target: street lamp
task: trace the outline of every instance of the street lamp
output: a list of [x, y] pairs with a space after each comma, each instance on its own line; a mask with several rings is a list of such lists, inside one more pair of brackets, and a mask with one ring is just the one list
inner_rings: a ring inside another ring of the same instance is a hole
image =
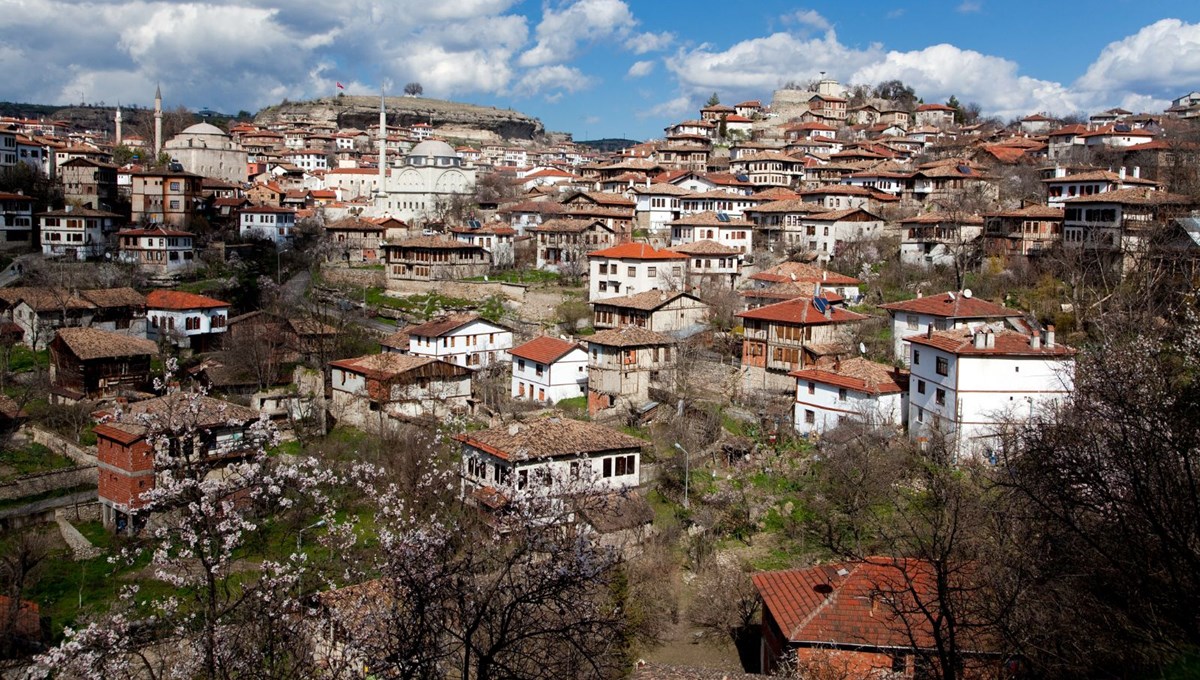
[[683, 503], [684, 508], [689, 508], [689, 501], [688, 497], [690, 476], [690, 453], [677, 442], [673, 444], [675, 448], [684, 453], [685, 457], [685, 493]]
[[297, 539], [296, 548], [298, 554], [302, 549], [302, 537], [304, 532], [308, 530], [322, 527], [327, 523], [323, 518], [306, 527], [300, 529], [297, 535]]

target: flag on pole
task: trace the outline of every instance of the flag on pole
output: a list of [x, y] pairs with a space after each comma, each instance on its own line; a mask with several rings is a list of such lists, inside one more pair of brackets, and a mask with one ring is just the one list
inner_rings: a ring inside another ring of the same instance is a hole
[[344, 85], [340, 82], [336, 82], [336, 85], [337, 89], [344, 90], [346, 89]]

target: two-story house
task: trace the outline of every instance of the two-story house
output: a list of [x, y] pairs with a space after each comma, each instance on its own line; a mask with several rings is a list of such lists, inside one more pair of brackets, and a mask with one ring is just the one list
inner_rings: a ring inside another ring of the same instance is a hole
[[549, 219], [527, 229], [535, 236], [536, 268], [556, 272], [581, 274], [587, 270], [589, 253], [614, 245], [617, 241], [616, 231], [601, 220], [573, 219]]
[[229, 303], [201, 295], [180, 291], [157, 289], [146, 295], [147, 327], [147, 338], [156, 341], [163, 340], [181, 348], [188, 348], [200, 352], [217, 348], [227, 329], [230, 307]]
[[0, 192], [0, 249], [21, 248], [28, 248], [32, 239], [34, 223], [33, 218], [33, 198], [19, 193]]
[[620, 409], [636, 409], [649, 401], [649, 390], [652, 384], [662, 381], [673, 367], [673, 352], [675, 341], [668, 336], [633, 326], [625, 326], [601, 331], [587, 337], [589, 356], [588, 412], [592, 417], [620, 413]]
[[512, 362], [512, 384], [511, 397], [546, 403], [555, 403], [563, 399], [585, 396], [587, 391], [588, 374], [587, 370], [588, 358], [587, 351], [579, 345], [565, 340], [548, 336], [540, 336], [511, 350]]
[[63, 187], [63, 200], [68, 204], [76, 204], [97, 210], [110, 211], [114, 209], [117, 197], [117, 169], [114, 165], [81, 157], [67, 161], [58, 167], [58, 175]]
[[119, 214], [68, 205], [63, 209], [38, 214], [42, 255], [82, 261], [103, 257], [107, 250], [109, 235], [115, 232], [123, 218]]
[[821, 434], [836, 427], [847, 419], [882, 427], [901, 427], [907, 422], [908, 408], [908, 374], [891, 366], [870, 361], [860, 356], [830, 364], [791, 372], [796, 381], [796, 389], [794, 411], [794, 428], [801, 434]]
[[589, 299], [594, 301], [612, 297], [626, 296], [651, 290], [670, 290], [683, 288], [688, 256], [667, 250], [659, 250], [646, 243], [626, 243], [588, 253], [589, 267]]
[[89, 326], [97, 308], [93, 303], [65, 288], [39, 287], [12, 287], [0, 289], [0, 297], [6, 314], [22, 331], [22, 343], [35, 350], [44, 350], [60, 328]]
[[143, 170], [131, 173], [131, 221], [135, 223], [151, 223], [168, 224], [175, 227], [186, 228], [199, 211], [203, 201], [202, 185], [203, 177], [188, 172], [172, 170]]
[[969, 251], [973, 250], [975, 241], [982, 235], [984, 219], [977, 215], [932, 212], [901, 220], [902, 232], [900, 250], [901, 261], [909, 265], [924, 267], [953, 266], [956, 260], [964, 258]]
[[330, 362], [330, 384], [332, 388], [331, 412], [338, 421], [366, 431], [387, 432], [395, 419], [416, 418], [426, 416], [440, 417], [469, 411], [471, 392], [471, 371], [463, 366], [432, 357], [389, 353], [383, 353]]
[[703, 240], [710, 240], [745, 253], [752, 252], [754, 224], [748, 220], [720, 212], [706, 212], [683, 216], [667, 224], [671, 227], [671, 245], [676, 246]]
[[516, 234], [516, 230], [501, 223], [481, 223], [477, 220], [468, 220], [468, 226], [462, 227], [450, 227], [449, 231], [457, 241], [467, 244], [480, 247], [489, 255], [492, 268], [511, 268], [515, 263], [515, 254], [514, 241]]
[[[463, 433], [453, 437], [462, 444], [462, 492], [464, 500], [501, 519], [512, 494], [524, 491], [539, 494], [539, 499], [569, 503], [582, 493], [591, 498], [597, 492], [625, 492], [640, 485], [641, 453], [646, 442], [602, 425], [568, 418], [548, 417], [531, 421], [503, 424], [489, 429]], [[566, 519], [574, 513], [570, 508], [554, 507], [547, 512]]]
[[1030, 204], [1017, 209], [984, 214], [984, 227], [985, 251], [989, 256], [1012, 257], [1025, 257], [1043, 254], [1062, 241], [1062, 230], [1065, 213], [1063, 209], [1035, 204]]
[[289, 248], [295, 238], [296, 220], [296, 211], [287, 208], [268, 206], [253, 206], [242, 209], [239, 216], [239, 234], [244, 239], [252, 239], [269, 240], [279, 249]]
[[373, 221], [357, 217], [348, 217], [325, 225], [324, 230], [327, 245], [326, 256], [327, 261], [355, 263], [377, 263], [383, 255], [382, 246], [385, 241], [386, 230], [384, 226]]
[[80, 400], [113, 397], [124, 391], [145, 392], [150, 389], [151, 360], [158, 354], [158, 347], [149, 340], [115, 332], [86, 327], [60, 328], [49, 345], [51, 394], [53, 400], [73, 403]]
[[911, 347], [907, 340], [909, 337], [927, 334], [930, 328], [939, 331], [996, 323], [1007, 324], [1010, 328], [1024, 330], [1026, 326], [1021, 312], [973, 296], [970, 290], [953, 292], [927, 296], [918, 295], [916, 299], [880, 305], [891, 318], [894, 357], [907, 365], [911, 362]]
[[420, 236], [383, 244], [386, 279], [389, 288], [398, 288], [406, 281], [438, 281], [462, 279], [486, 275], [492, 266], [488, 252], [480, 246], [438, 236]]
[[117, 232], [116, 239], [119, 250], [119, 258], [122, 262], [131, 263], [140, 270], [156, 278], [169, 279], [186, 272], [197, 263], [193, 243], [193, 233], [157, 226], [143, 229], [128, 229]]
[[1200, 206], [1200, 201], [1188, 196], [1141, 187], [1115, 190], [1096, 195], [1071, 198], [1064, 201], [1063, 243], [1068, 248], [1087, 249], [1099, 254], [1107, 254], [1112, 260], [1114, 266], [1122, 270], [1130, 268], [1146, 250], [1156, 231]]
[[439, 317], [422, 324], [403, 329], [409, 334], [409, 354], [442, 359], [454, 364], [471, 368], [480, 368], [498, 362], [510, 361], [509, 353], [513, 344], [513, 335], [510, 329], [483, 318], [478, 313], [459, 313]]
[[[95, 426], [99, 468], [98, 495], [103, 523], [108, 530], [133, 535], [145, 525], [147, 518], [145, 494], [155, 488], [160, 474], [175, 468], [215, 470], [254, 453], [264, 441], [252, 425], [260, 418], [256, 410], [203, 395], [176, 392], [167, 395], [129, 404], [118, 415]], [[160, 436], [163, 444], [155, 443]], [[156, 444], [163, 450], [155, 451]]]
[[1030, 335], [981, 326], [941, 331], [929, 330], [923, 335], [910, 336], [908, 340], [912, 347], [911, 375], [909, 385], [909, 430], [911, 438], [928, 441], [935, 437], [946, 437], [959, 457], [981, 457], [991, 459], [1002, 449], [1013, 426], [1067, 398], [1073, 389], [1074, 350], [1056, 342], [1054, 328], [1049, 326], [1042, 334]]
[[738, 249], [705, 239], [670, 247], [669, 250], [687, 256], [688, 262], [685, 273], [687, 279], [685, 289], [690, 290], [700, 289], [710, 285], [720, 288], [735, 289], [741, 277], [742, 265], [745, 255]]
[[626, 326], [634, 326], [678, 338], [688, 337], [706, 329], [710, 311], [709, 305], [692, 294], [679, 291], [651, 290], [626, 296], [604, 298], [590, 302], [593, 309], [593, 327], [598, 330]]
[[737, 313], [743, 324], [744, 330], [742, 354], [743, 382], [747, 389], [762, 389], [790, 393], [796, 384], [789, 373], [815, 365], [825, 357], [832, 357], [848, 353], [847, 342], [852, 325], [862, 321], [868, 317], [831, 304], [823, 298], [798, 298]]

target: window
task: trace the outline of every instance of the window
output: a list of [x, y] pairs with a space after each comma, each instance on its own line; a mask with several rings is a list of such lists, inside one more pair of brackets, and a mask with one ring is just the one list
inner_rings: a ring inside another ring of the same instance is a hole
[[807, 383], [807, 391], [809, 395], [815, 394], [815, 383], [811, 381]]
[[935, 396], [935, 400], [936, 404], [941, 405], [945, 405], [945, 401], [946, 395], [945, 390], [940, 388], [936, 390]]
[[846, 401], [847, 395], [847, 388], [839, 388], [838, 397], [838, 401]]
[[602, 475], [604, 478], [608, 478], [612, 476], [613, 472], [613, 458], [604, 458], [602, 465]]
[[519, 359], [518, 362], [518, 366], [519, 370], [523, 371], [524, 370], [526, 366], [525, 361], [524, 359]]
[[920, 364], [920, 354], [919, 350], [914, 349], [912, 352], [912, 364]]
[[936, 357], [936, 371], [938, 375], [944, 376], [948, 376], [948, 359], [945, 357]]
[[925, 381], [921, 380], [917, 380], [917, 392], [920, 394], [926, 394], [926, 386]]
[[608, 272], [608, 264], [606, 263], [602, 263], [600, 264], [599, 265], [599, 274], [607, 274]]
[[811, 410], [805, 410], [805, 423], [810, 425], [815, 424], [815, 411]]
[[907, 330], [919, 330], [918, 315], [911, 315], [906, 315], [906, 326]]
[[653, 278], [657, 276], [657, 271], [655, 266], [649, 266], [647, 269], [647, 277]]
[[633, 278], [637, 276], [636, 271], [636, 266], [629, 266], [627, 272], [628, 277]]

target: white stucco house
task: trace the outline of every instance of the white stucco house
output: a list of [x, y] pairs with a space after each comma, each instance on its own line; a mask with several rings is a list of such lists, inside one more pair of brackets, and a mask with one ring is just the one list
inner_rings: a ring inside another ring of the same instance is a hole
[[959, 458], [978, 457], [993, 460], [1004, 445], [1005, 437], [1012, 425], [1025, 420], [1044, 408], [1050, 408], [1069, 396], [1073, 388], [1074, 350], [1056, 342], [1053, 326], [1040, 334], [1030, 335], [984, 326], [943, 331], [928, 330], [926, 334], [907, 338], [912, 347], [911, 375], [909, 381], [909, 434], [918, 441], [930, 442], [939, 437], [945, 437], [950, 448]]
[[296, 217], [296, 212], [292, 209], [270, 206], [254, 206], [242, 209], [239, 219], [239, 233], [242, 238], [252, 238], [270, 240], [279, 248], [289, 247], [295, 237]]
[[563, 399], [586, 396], [588, 375], [588, 355], [584, 348], [568, 341], [548, 336], [541, 336], [512, 349], [512, 386], [511, 397], [546, 403], [555, 403]]
[[614, 297], [627, 296], [651, 290], [669, 290], [681, 288], [684, 284], [688, 259], [686, 255], [666, 250], [658, 250], [646, 243], [626, 243], [589, 253], [589, 300], [594, 301]]
[[790, 375], [796, 378], [797, 385], [794, 410], [794, 428], [801, 434], [821, 434], [840, 425], [846, 419], [864, 422], [882, 427], [899, 427], [907, 422], [908, 388], [908, 374], [889, 366], [857, 357], [829, 365], [793, 371]]
[[229, 303], [205, 296], [181, 291], [158, 289], [146, 295], [147, 338], [156, 341], [163, 339], [181, 348], [190, 348], [195, 351], [208, 351], [216, 348], [226, 331], [230, 308]]
[[475, 313], [460, 313], [435, 318], [426, 323], [405, 329], [409, 334], [409, 354], [442, 359], [454, 364], [471, 368], [480, 368], [496, 362], [509, 361], [513, 342], [512, 330], [487, 320]]
[[911, 359], [911, 348], [907, 340], [910, 336], [926, 334], [931, 326], [935, 331], [948, 330], [987, 323], [1001, 322], [1014, 329], [1024, 331], [1026, 327], [1021, 312], [973, 296], [970, 290], [959, 292], [948, 292], [936, 295], [920, 296], [911, 300], [884, 304], [879, 307], [887, 311], [891, 319], [894, 357], [908, 365]]

